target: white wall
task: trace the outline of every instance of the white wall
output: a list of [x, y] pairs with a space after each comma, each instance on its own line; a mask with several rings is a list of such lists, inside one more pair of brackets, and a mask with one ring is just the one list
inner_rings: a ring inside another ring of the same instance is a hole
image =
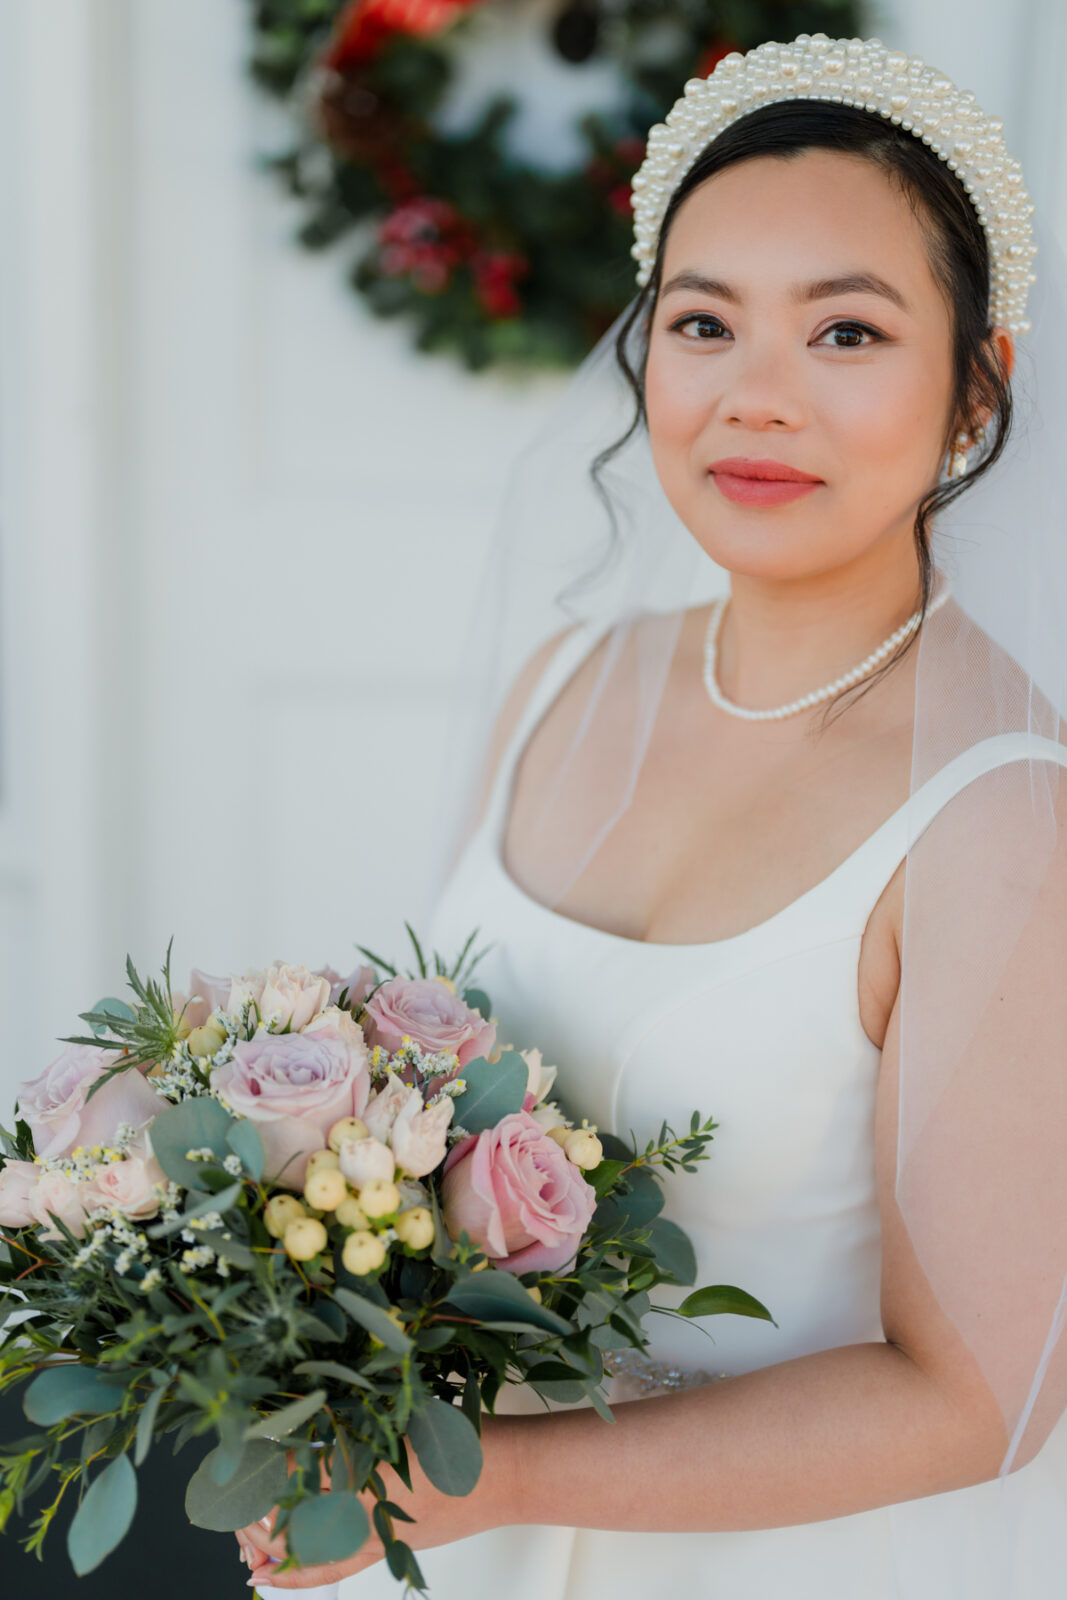
[[[401, 915], [419, 915], [445, 709], [457, 659], [457, 634], [508, 465], [560, 384], [548, 376], [518, 386], [410, 352], [403, 328], [374, 321], [346, 289], [340, 256], [307, 257], [290, 241], [297, 214], [252, 166], [274, 119], [245, 77], [246, 0], [0, 0], [0, 1014], [5, 1018], [0, 1097], [46, 1062], [51, 1039], [73, 1028], [77, 1009], [120, 987], [124, 952], [151, 966], [173, 932], [179, 975], [193, 962], [217, 969], [274, 958], [346, 961], [353, 940], [396, 946]], [[1067, 219], [1065, 122], [1054, 126], [1064, 23], [1057, 1], [899, 0], [881, 36], [925, 52], [1004, 114], [1036, 199]]]

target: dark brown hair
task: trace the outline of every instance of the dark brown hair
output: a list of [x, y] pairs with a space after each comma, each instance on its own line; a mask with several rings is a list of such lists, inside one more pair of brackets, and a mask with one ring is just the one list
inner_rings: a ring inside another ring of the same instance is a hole
[[[990, 335], [989, 255], [985, 231], [959, 179], [918, 137], [871, 111], [820, 101], [792, 100], [760, 108], [731, 123], [701, 153], [673, 193], [665, 212], [651, 277], [634, 302], [615, 340], [616, 359], [636, 399], [635, 417], [624, 434], [596, 457], [590, 468], [594, 483], [611, 513], [610, 496], [600, 480], [600, 471], [646, 421], [645, 380], [648, 349], [647, 325], [659, 294], [666, 241], [681, 204], [700, 184], [716, 173], [756, 157], [772, 156], [787, 160], [811, 149], [830, 149], [863, 157], [886, 173], [904, 191], [922, 228], [933, 273], [949, 311], [953, 340], [953, 408], [943, 447], [947, 451], [957, 430], [972, 431], [980, 416], [988, 413], [980, 459], [963, 478], [939, 483], [924, 495], [916, 511], [914, 534], [921, 584], [918, 604], [924, 612], [930, 597], [933, 572], [930, 541], [932, 517], [990, 469], [1004, 449], [1012, 419], [1011, 388]], [[917, 629], [873, 677], [841, 698], [846, 700], [865, 690], [904, 655], [918, 636]], [[635, 332], [643, 323], [637, 364], [630, 357]]]

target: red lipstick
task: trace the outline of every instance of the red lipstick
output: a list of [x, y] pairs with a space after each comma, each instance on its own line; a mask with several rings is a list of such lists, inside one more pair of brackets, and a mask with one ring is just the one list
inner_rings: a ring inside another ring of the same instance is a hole
[[708, 469], [720, 491], [730, 500], [737, 503], [764, 506], [784, 504], [804, 496], [824, 481], [781, 462], [763, 458], [724, 458], [712, 463]]

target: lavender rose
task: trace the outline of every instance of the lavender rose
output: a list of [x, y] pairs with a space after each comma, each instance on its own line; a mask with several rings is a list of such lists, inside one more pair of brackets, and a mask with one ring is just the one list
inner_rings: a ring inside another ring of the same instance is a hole
[[349, 1014], [334, 1008], [321, 1014], [304, 1033], [272, 1034], [261, 1028], [251, 1040], [236, 1044], [231, 1060], [211, 1071], [211, 1086], [235, 1113], [256, 1122], [267, 1154], [267, 1174], [288, 1188], [301, 1189], [309, 1154], [326, 1146], [330, 1127], [341, 1118], [361, 1115], [371, 1087], [362, 1033]]
[[19, 1115], [29, 1126], [37, 1155], [52, 1160], [76, 1148], [107, 1144], [122, 1122], [140, 1129], [168, 1106], [137, 1068], [129, 1068], [112, 1078], [88, 1100], [87, 1096], [95, 1079], [122, 1059], [119, 1053], [80, 1045], [70, 1045], [39, 1077], [18, 1087]]
[[391, 1053], [398, 1049], [404, 1037], [408, 1036], [427, 1052], [454, 1052], [461, 1067], [476, 1057], [489, 1055], [496, 1043], [496, 1025], [466, 1005], [446, 984], [435, 979], [410, 979], [396, 978], [382, 985], [367, 1003], [367, 1040], [372, 1045], [378, 1045]]
[[528, 1113], [521, 1111], [505, 1116], [495, 1127], [459, 1142], [448, 1156], [441, 1188], [444, 1224], [453, 1239], [463, 1230], [503, 1267], [518, 1274], [530, 1271], [555, 1272], [570, 1267], [597, 1205], [594, 1191], [556, 1142], [547, 1136]]

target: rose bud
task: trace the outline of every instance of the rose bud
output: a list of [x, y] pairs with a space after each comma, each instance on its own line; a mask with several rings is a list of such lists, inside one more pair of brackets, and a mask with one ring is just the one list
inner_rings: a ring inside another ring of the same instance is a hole
[[373, 1178], [361, 1185], [358, 1197], [359, 1204], [368, 1218], [377, 1219], [393, 1214], [398, 1210], [400, 1199], [396, 1184], [383, 1178]]
[[369, 1137], [358, 1140], [347, 1141], [342, 1145], [339, 1156], [340, 1169], [352, 1185], [359, 1188], [372, 1180], [384, 1181], [391, 1184], [395, 1172], [396, 1162], [392, 1150], [376, 1138]]
[[563, 1143], [563, 1147], [568, 1158], [574, 1165], [583, 1170], [590, 1170], [599, 1165], [603, 1158], [603, 1148], [601, 1142], [595, 1133], [590, 1130], [578, 1128], [572, 1130]]
[[340, 1119], [331, 1126], [327, 1136], [329, 1149], [334, 1152], [339, 1152], [342, 1144], [348, 1141], [358, 1141], [368, 1137], [369, 1130], [365, 1122], [359, 1117], [351, 1116]]
[[399, 1213], [394, 1224], [396, 1233], [401, 1242], [415, 1249], [422, 1249], [432, 1244], [435, 1234], [433, 1219], [431, 1214], [425, 1207], [415, 1207]]
[[383, 1240], [369, 1231], [359, 1230], [349, 1234], [342, 1249], [342, 1263], [346, 1271], [355, 1276], [363, 1276], [380, 1268], [385, 1262], [387, 1251]]
[[305, 1185], [305, 1197], [309, 1205], [315, 1209], [323, 1212], [334, 1211], [337, 1206], [344, 1201], [348, 1193], [346, 1181], [339, 1170], [328, 1168], [320, 1168], [311, 1174]]
[[307, 1159], [306, 1178], [320, 1171], [340, 1169], [340, 1159], [333, 1150], [321, 1149], [313, 1152]]
[[366, 1230], [368, 1225], [368, 1218], [356, 1198], [348, 1194], [338, 1205], [333, 1208], [336, 1221], [346, 1227], [356, 1230]]
[[320, 1253], [327, 1246], [327, 1234], [322, 1222], [307, 1216], [290, 1222], [284, 1232], [284, 1246], [287, 1254], [296, 1261], [307, 1261]]
[[263, 1214], [265, 1226], [272, 1237], [279, 1238], [283, 1236], [289, 1223], [306, 1216], [305, 1208], [297, 1197], [291, 1194], [278, 1194], [268, 1201]]

